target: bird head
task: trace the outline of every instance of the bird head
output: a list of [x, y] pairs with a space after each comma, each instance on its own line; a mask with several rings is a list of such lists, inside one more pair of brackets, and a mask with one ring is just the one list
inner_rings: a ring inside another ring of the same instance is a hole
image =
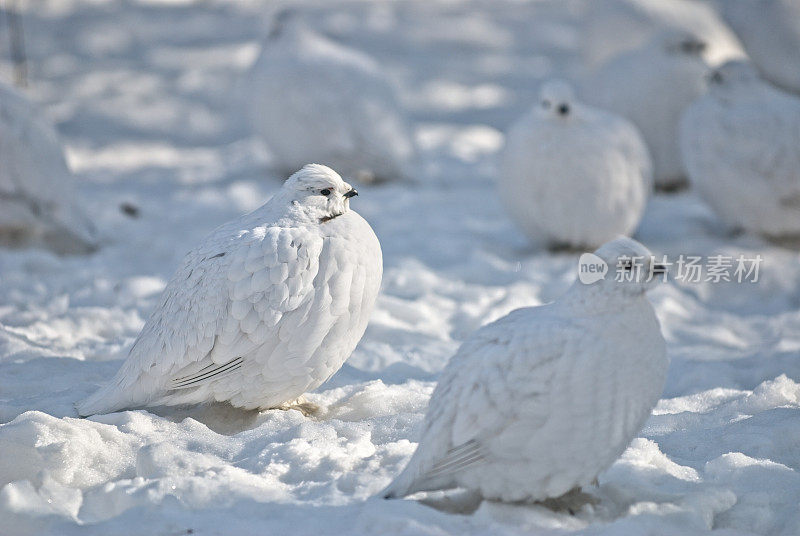
[[349, 211], [349, 199], [359, 194], [355, 189], [341, 178], [339, 174], [327, 166], [316, 164], [308, 164], [288, 178], [283, 187], [283, 191], [288, 197], [293, 209], [301, 212], [309, 218], [320, 223], [326, 223]]
[[639, 296], [662, 281], [667, 271], [666, 266], [656, 262], [651, 252], [639, 242], [626, 237], [620, 237], [605, 244], [599, 248], [592, 254], [586, 254], [581, 257], [581, 264], [579, 270], [584, 270], [585, 257], [601, 265], [605, 263], [608, 271], [603, 271], [603, 277], [592, 278], [591, 283], [584, 279], [583, 273], [579, 273], [579, 280], [577, 284], [588, 290], [601, 293], [606, 296], [614, 295], [619, 296]]
[[571, 117], [575, 110], [575, 96], [573, 88], [566, 82], [561, 80], [549, 80], [542, 85], [540, 91], [540, 113], [547, 117], [559, 120], [565, 120]]

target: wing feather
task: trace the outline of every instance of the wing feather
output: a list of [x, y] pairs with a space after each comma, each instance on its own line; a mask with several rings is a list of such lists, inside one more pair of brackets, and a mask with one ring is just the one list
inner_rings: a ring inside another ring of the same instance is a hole
[[551, 385], [566, 347], [576, 334], [569, 323], [543, 314], [545, 307], [519, 309], [497, 321], [484, 327], [463, 344], [444, 369], [430, 401], [419, 446], [405, 470], [387, 490], [387, 494], [399, 496], [417, 492], [454, 486], [457, 474], [484, 462], [488, 458], [496, 459], [503, 454], [496, 440], [513, 427], [524, 426], [526, 434], [535, 434], [551, 413]]
[[207, 381], [213, 378], [217, 378], [240, 369], [243, 363], [243, 357], [238, 357], [222, 365], [218, 365], [212, 364], [202, 368], [196, 373], [173, 379], [170, 383], [169, 388], [173, 390], [190, 388], [195, 387], [199, 384]]
[[182, 265], [168, 284], [157, 306], [131, 349], [129, 356], [116, 378], [119, 385], [129, 385], [152, 378], [166, 378], [167, 385], [159, 385], [152, 380], [148, 390], [152, 396], [158, 389], [185, 388], [213, 380], [241, 366], [239, 359], [266, 342], [281, 319], [313, 296], [313, 284], [322, 238], [300, 228], [260, 227], [245, 230], [230, 225], [221, 227], [184, 258]]

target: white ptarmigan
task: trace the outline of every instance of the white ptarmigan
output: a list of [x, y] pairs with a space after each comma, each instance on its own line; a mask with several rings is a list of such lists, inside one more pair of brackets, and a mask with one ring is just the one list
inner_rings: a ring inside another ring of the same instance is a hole
[[283, 12], [277, 16], [274, 27], [249, 75], [248, 91], [251, 108], [250, 119], [254, 130], [267, 144], [279, 170], [293, 170], [307, 161], [321, 162], [338, 170], [346, 176], [353, 176], [365, 181], [376, 181], [409, 178], [413, 175], [416, 151], [413, 139], [392, 84], [376, 61], [359, 51], [347, 48], [320, 35], [305, 25], [292, 12]]
[[540, 90], [540, 103], [510, 128], [500, 160], [500, 170], [497, 181], [499, 195], [512, 218], [531, 240], [546, 243], [553, 247], [596, 247], [617, 236], [631, 234], [637, 227], [652, 188], [652, 167], [646, 147], [635, 127], [625, 119], [578, 102], [574, 97], [571, 87], [564, 82], [554, 80], [545, 83]]
[[[664, 266], [653, 265], [650, 252], [639, 243], [625, 238], [609, 242], [595, 252], [610, 266], [605, 278], [588, 285], [576, 281], [566, 294], [550, 305], [519, 309], [482, 328], [464, 342], [443, 371], [429, 403], [418, 448], [401, 474], [380, 494], [386, 498], [397, 498], [418, 492], [461, 487], [478, 492], [483, 498], [506, 501], [533, 501], [559, 497], [577, 487], [589, 484], [619, 457], [642, 426], [661, 394], [668, 366], [664, 340], [653, 308], [644, 293], [662, 277]], [[613, 273], [618, 264], [631, 267], [621, 271], [621, 283]], [[655, 276], [648, 282], [651, 269]]]
[[737, 34], [752, 62], [766, 79], [790, 91], [800, 94], [800, 3], [796, 0], [718, 0], [716, 3], [724, 18]]
[[705, 43], [684, 32], [671, 30], [659, 34], [643, 47], [619, 55], [604, 66], [584, 82], [581, 95], [589, 103], [617, 113], [632, 121], [641, 132], [653, 158], [655, 184], [660, 187], [669, 188], [684, 184], [687, 180], [678, 145], [678, 125], [682, 111], [704, 92], [706, 76], [709, 70], [701, 56]]
[[741, 228], [775, 238], [794, 238], [800, 236], [800, 98], [777, 89], [760, 79], [755, 69], [747, 63], [736, 61], [726, 63], [711, 74], [709, 91], [686, 110], [681, 122], [680, 137], [682, 153], [692, 184], [723, 221], [733, 228]]
[[14, 246], [42, 246], [63, 254], [90, 252], [96, 248], [96, 233], [93, 225], [79, 206], [75, 198], [73, 179], [68, 168], [55, 130], [25, 97], [6, 85], [0, 83], [0, 244]]
[[582, 55], [589, 68], [595, 68], [610, 60], [618, 54], [640, 47], [660, 32], [670, 30], [690, 33], [708, 44], [703, 53], [704, 60], [714, 67], [729, 60], [745, 57], [743, 48], [733, 31], [728, 27], [712, 6], [700, 1], [690, 0], [586, 0], [582, 14], [583, 24], [580, 29]]
[[170, 281], [116, 376], [104, 387], [76, 407], [81, 416], [147, 406], [195, 404], [220, 400], [244, 409], [264, 409], [303, 404], [299, 397], [323, 383], [341, 367], [362, 337], [379, 290], [382, 274], [382, 256], [379, 242], [368, 223], [348, 206], [350, 198], [358, 193], [330, 168], [312, 163], [293, 174], [271, 200], [256, 210], [219, 227], [186, 255], [182, 265]]

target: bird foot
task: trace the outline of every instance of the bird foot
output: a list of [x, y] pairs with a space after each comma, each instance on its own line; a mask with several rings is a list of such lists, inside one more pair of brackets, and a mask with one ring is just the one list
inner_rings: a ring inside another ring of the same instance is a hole
[[321, 413], [322, 407], [308, 400], [303, 396], [301, 396], [296, 399], [286, 402], [276, 407], [275, 409], [286, 410], [296, 410], [301, 412], [306, 417], [312, 417]]
[[574, 515], [582, 509], [587, 504], [594, 506], [600, 503], [596, 497], [583, 492], [579, 486], [559, 497], [547, 499], [539, 503], [554, 511], [565, 511], [572, 515]]

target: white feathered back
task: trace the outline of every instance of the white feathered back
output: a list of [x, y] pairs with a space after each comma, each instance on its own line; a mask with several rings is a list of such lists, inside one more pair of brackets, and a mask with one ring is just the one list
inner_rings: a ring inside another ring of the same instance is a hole
[[710, 91], [686, 110], [681, 123], [680, 138], [683, 157], [692, 182], [706, 201], [727, 224], [735, 228], [742, 228], [774, 237], [792, 237], [800, 235], [800, 98], [783, 92], [760, 80], [754, 68], [742, 62], [728, 62], [712, 75]]
[[393, 86], [378, 64], [367, 55], [334, 42], [311, 30], [295, 17], [289, 16], [263, 45], [261, 55], [251, 70], [248, 80], [248, 103], [253, 129], [267, 144], [280, 170], [293, 170], [309, 160], [320, 162], [340, 170], [345, 176], [357, 176], [363, 180], [382, 180], [412, 177], [416, 150], [409, 128]]

